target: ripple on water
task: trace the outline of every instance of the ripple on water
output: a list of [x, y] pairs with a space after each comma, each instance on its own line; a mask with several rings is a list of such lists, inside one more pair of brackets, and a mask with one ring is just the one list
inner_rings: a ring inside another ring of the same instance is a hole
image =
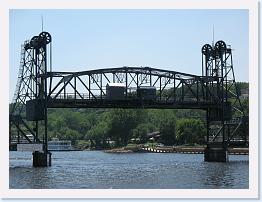
[[248, 189], [248, 157], [244, 156], [230, 156], [231, 161], [228, 163], [212, 163], [203, 161], [203, 155], [179, 154], [155, 154], [151, 153], [137, 154], [111, 154], [95, 151], [87, 152], [54, 152], [52, 156], [52, 166], [45, 168], [32, 168], [31, 153], [11, 153], [10, 158], [10, 188], [34, 188], [38, 189], [47, 188], [60, 188], [79, 189], [83, 188], [100, 189], [113, 189], [117, 188], [126, 189], [134, 188], [141, 189], [153, 189], [158, 188], [162, 189], [197, 188], [209, 189], [216, 188], [225, 188]]

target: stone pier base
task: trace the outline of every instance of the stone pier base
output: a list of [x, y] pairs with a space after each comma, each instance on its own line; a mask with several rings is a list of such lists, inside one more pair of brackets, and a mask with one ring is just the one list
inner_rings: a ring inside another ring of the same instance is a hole
[[32, 153], [33, 155], [33, 167], [44, 167], [51, 166], [51, 155], [53, 155], [49, 152], [47, 153], [36, 151]]
[[223, 145], [221, 144], [208, 144], [204, 151], [204, 161], [213, 162], [227, 162], [228, 160], [228, 152], [227, 148], [223, 147]]

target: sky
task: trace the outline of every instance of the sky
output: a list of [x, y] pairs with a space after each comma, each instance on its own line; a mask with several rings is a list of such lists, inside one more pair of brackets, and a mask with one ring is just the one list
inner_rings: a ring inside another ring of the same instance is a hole
[[58, 9], [44, 10], [32, 9], [28, 10], [22, 9], [11, 9], [9, 13], [9, 77], [10, 95], [9, 99], [11, 102], [14, 92], [17, 79], [20, 59], [21, 45], [24, 41], [30, 39], [34, 36], [39, 34], [42, 30], [41, 16], [43, 16], [43, 29], [52, 35], [52, 71], [82, 71], [93, 69], [112, 67], [133, 66], [146, 66], [194, 74], [201, 75], [201, 49], [203, 45], [207, 43], [212, 44], [213, 36], [213, 25], [214, 27], [214, 41], [222, 40], [232, 47], [233, 51], [233, 60], [235, 75], [237, 81], [248, 81], [248, 10], [230, 9], [216, 9], [192, 10], [188, 9], [182, 10], [173, 9], [167, 10], [150, 9], [146, 10], [142, 9], [135, 10], [131, 9], [121, 9], [117, 10], [105, 9], [68, 10]]

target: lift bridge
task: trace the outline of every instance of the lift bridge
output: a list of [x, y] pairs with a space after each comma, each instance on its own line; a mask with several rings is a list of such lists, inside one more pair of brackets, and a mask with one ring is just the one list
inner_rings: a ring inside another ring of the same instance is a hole
[[[41, 32], [38, 36], [34, 36], [31, 40], [23, 42], [21, 49], [21, 59], [16, 88], [10, 111], [10, 143], [19, 142], [24, 139], [33, 144], [39, 143], [43, 146], [42, 151], [33, 151], [33, 166], [46, 166], [51, 165], [51, 154], [47, 148], [48, 137], [47, 132], [48, 108], [147, 108], [170, 109], [201, 109], [206, 111], [207, 146], [204, 157], [205, 161], [220, 161], [224, 162], [228, 161], [227, 148], [234, 143], [241, 143], [248, 144], [248, 118], [245, 114], [239, 98], [239, 91], [235, 82], [232, 54], [232, 49], [223, 41], [218, 41], [212, 46], [206, 43], [202, 48], [202, 76], [174, 71], [147, 67], [128, 67], [106, 68], [73, 72], [60, 72], [52, 71], [51, 36], [48, 32]], [[109, 95], [109, 87], [112, 83], [117, 88], [118, 96]]]

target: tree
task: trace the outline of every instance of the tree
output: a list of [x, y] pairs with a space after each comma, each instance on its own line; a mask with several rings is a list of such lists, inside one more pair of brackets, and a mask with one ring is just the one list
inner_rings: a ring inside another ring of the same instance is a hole
[[140, 139], [140, 143], [145, 143], [147, 140], [147, 135], [149, 132], [153, 132], [155, 129], [155, 125], [154, 125], [151, 123], [140, 123], [140, 125], [139, 123], [135, 129], [133, 129], [132, 134], [133, 134], [132, 137], [137, 139], [138, 138]]
[[175, 128], [176, 130], [176, 124], [175, 119], [171, 118], [172, 117], [168, 118], [168, 116], [166, 119], [161, 122], [160, 130], [162, 142], [166, 145], [174, 145], [176, 141], [176, 133]]
[[107, 145], [106, 141], [108, 137], [109, 127], [108, 128], [108, 123], [104, 121], [102, 121], [100, 122], [89, 130], [87, 133], [86, 138], [90, 140], [90, 141], [95, 143], [94, 147], [99, 148], [99, 147], [106, 148], [107, 146]]
[[166, 145], [173, 145], [175, 142], [175, 130], [176, 114], [176, 110], [170, 110], [164, 109], [166, 110], [161, 109], [163, 110], [150, 110], [148, 113], [149, 118], [149, 122], [154, 125], [156, 130], [159, 130], [161, 134], [161, 138], [162, 142]]
[[181, 144], [195, 144], [195, 143], [199, 144], [203, 144], [205, 143], [205, 139], [206, 133], [204, 122], [198, 119], [180, 119], [178, 120], [177, 121], [177, 141]]
[[145, 116], [143, 110], [137, 109], [115, 109], [110, 111], [110, 113], [108, 113], [108, 118], [110, 129], [110, 138], [115, 141], [117, 146], [122, 146], [127, 144], [132, 137], [132, 130], [137, 127], [138, 124], [142, 122]]

